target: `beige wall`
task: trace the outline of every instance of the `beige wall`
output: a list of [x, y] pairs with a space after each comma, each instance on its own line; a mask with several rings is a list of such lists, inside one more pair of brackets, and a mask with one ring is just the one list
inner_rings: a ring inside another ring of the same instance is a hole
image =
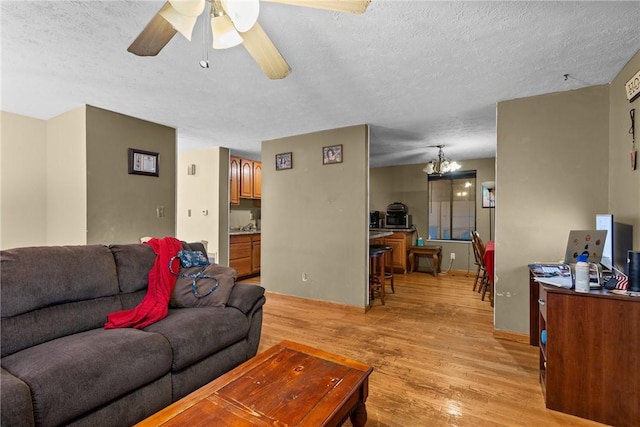
[[[130, 243], [139, 242], [140, 237], [147, 236], [160, 237], [175, 236], [175, 224], [176, 188], [175, 184], [176, 140], [175, 129], [87, 105], [87, 220], [88, 226], [87, 243], [91, 244]], [[159, 177], [128, 174], [128, 148], [135, 148], [159, 153]], [[164, 207], [164, 217], [157, 217], [157, 207]]]
[[633, 225], [634, 229], [633, 246], [636, 251], [640, 250], [640, 160], [638, 160], [638, 169], [633, 172], [630, 166], [630, 157], [632, 137], [628, 132], [631, 126], [630, 115], [630, 110], [635, 107], [635, 130], [636, 150], [640, 151], [640, 98], [636, 99], [631, 103], [627, 100], [623, 85], [640, 69], [640, 50], [630, 60], [610, 85], [609, 100], [610, 125], [609, 130], [609, 205], [608, 212], [613, 214], [616, 221]]
[[47, 180], [46, 186], [47, 202], [46, 218], [47, 216], [46, 239], [47, 245], [82, 245], [87, 243], [87, 155], [86, 124], [86, 106], [81, 106], [47, 121], [47, 156], [46, 160]]
[[495, 329], [529, 333], [529, 299], [528, 264], [537, 261], [559, 260], [563, 258], [569, 231], [573, 229], [591, 229], [595, 227], [595, 214], [608, 211], [608, 161], [609, 153], [608, 132], [609, 116], [608, 112], [609, 93], [607, 85], [502, 102], [497, 105], [497, 134], [496, 259]]
[[[63, 245], [137, 242], [141, 236], [175, 236], [175, 130], [167, 127], [89, 106], [82, 106], [45, 122], [8, 113], [2, 111], [2, 248], [38, 245]], [[160, 178], [128, 174], [128, 147], [159, 152]], [[157, 206], [164, 206], [165, 218], [157, 218], [156, 211]], [[20, 168], [25, 156], [29, 157], [29, 166]]]
[[[229, 195], [229, 178], [228, 173], [229, 149], [217, 147], [215, 148], [178, 153], [177, 170], [177, 234], [180, 239], [188, 241], [208, 241], [207, 250], [210, 257], [214, 257], [217, 263], [228, 264], [228, 226], [226, 222], [228, 217]], [[187, 175], [187, 169], [190, 164], [196, 165], [196, 175]], [[202, 211], [208, 212], [205, 216]]]
[[47, 125], [44, 121], [1, 111], [0, 122], [0, 172], [1, 190], [0, 207], [1, 211], [0, 236], [0, 248], [4, 249], [23, 246], [39, 246], [46, 245], [47, 204], [46, 191], [47, 172], [46, 167], [46, 147]]
[[[269, 291], [312, 299], [323, 300], [361, 307], [368, 305], [367, 267], [368, 263], [368, 157], [369, 129], [365, 124], [349, 127], [266, 141], [262, 143], [263, 178], [262, 187], [262, 260], [261, 283]], [[322, 146], [343, 144], [343, 164], [322, 165]], [[275, 154], [292, 152], [293, 169], [275, 171]], [[307, 274], [307, 282], [302, 280], [303, 273]]]
[[[424, 164], [372, 168], [370, 172], [370, 202], [371, 210], [386, 212], [387, 205], [396, 201], [400, 201], [405, 204], [420, 235], [426, 240], [428, 235], [428, 186], [427, 175], [422, 171]], [[495, 218], [493, 209], [482, 209], [481, 182], [495, 181], [495, 158], [459, 161], [464, 171], [476, 170], [476, 228], [484, 240], [489, 240], [490, 230], [495, 234]], [[436, 244], [442, 246], [443, 260], [442, 268], [460, 271], [468, 271], [475, 274], [475, 260], [470, 243], [465, 242], [433, 241], [425, 244]], [[451, 252], [456, 254], [456, 259], [451, 263], [450, 256]], [[414, 242], [418, 235], [417, 232], [414, 236]]]

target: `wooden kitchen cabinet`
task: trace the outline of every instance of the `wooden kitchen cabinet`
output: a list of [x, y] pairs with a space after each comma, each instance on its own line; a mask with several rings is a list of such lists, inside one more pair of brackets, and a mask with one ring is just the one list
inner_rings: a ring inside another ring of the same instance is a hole
[[241, 158], [232, 156], [230, 158], [230, 205], [240, 205], [240, 168]]
[[261, 199], [262, 165], [260, 161], [256, 161], [233, 156], [230, 156], [230, 205], [240, 205], [240, 198], [251, 199]]
[[540, 359], [539, 364], [541, 385], [547, 408], [590, 419], [609, 425], [624, 426], [638, 425], [640, 418], [640, 406], [638, 400], [640, 389], [640, 299], [626, 296], [618, 296], [600, 289], [585, 293], [539, 284], [538, 311], [538, 336], [545, 330], [546, 341], [539, 343]]
[[252, 237], [252, 273], [256, 274], [260, 272], [261, 254], [261, 234], [253, 234]]
[[410, 231], [396, 231], [390, 236], [373, 240], [371, 243], [376, 244], [383, 244], [393, 248], [393, 255], [392, 262], [394, 270], [400, 270], [404, 273], [406, 273], [408, 269], [408, 257], [409, 251], [413, 243], [413, 233], [416, 232], [412, 230]]
[[254, 234], [230, 235], [229, 266], [237, 271], [239, 279], [240, 278], [260, 273], [261, 235], [258, 233]]
[[253, 160], [241, 159], [240, 186], [240, 198], [253, 198], [253, 164]]
[[261, 162], [257, 161], [253, 161], [253, 199], [261, 199], [261, 192], [262, 170], [262, 166]]

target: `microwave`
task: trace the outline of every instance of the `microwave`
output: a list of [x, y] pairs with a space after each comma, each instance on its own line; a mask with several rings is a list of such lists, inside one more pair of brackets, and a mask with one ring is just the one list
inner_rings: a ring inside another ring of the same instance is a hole
[[386, 218], [385, 228], [408, 229], [412, 227], [412, 219], [411, 215], [407, 214], [391, 214], [387, 213]]

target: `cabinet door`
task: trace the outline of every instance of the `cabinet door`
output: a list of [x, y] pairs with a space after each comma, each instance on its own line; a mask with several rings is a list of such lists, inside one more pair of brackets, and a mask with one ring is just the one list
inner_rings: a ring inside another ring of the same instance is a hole
[[230, 236], [230, 243], [229, 266], [233, 268], [237, 271], [239, 277], [250, 275], [252, 272], [251, 258], [252, 252], [251, 237], [248, 235]]
[[393, 248], [393, 265], [394, 269], [398, 268], [399, 269], [406, 270], [406, 251], [404, 241], [403, 239], [389, 239], [385, 239], [385, 244]]
[[261, 199], [261, 181], [262, 167], [261, 162], [255, 161], [253, 163], [253, 199]]
[[230, 159], [230, 205], [238, 205], [240, 202], [240, 158], [231, 156]]
[[253, 161], [249, 160], [241, 159], [240, 194], [240, 198], [253, 198]]
[[261, 239], [259, 235], [253, 237], [252, 244], [252, 273], [256, 273], [260, 272], [261, 252]]

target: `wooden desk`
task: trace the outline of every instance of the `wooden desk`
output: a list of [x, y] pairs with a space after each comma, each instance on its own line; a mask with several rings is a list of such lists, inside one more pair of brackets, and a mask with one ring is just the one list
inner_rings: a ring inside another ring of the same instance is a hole
[[349, 417], [354, 427], [363, 427], [367, 419], [365, 404], [368, 393], [368, 378], [373, 368], [353, 360], [288, 341], [283, 341], [143, 421], [137, 427], [166, 426], [244, 426], [255, 425], [315, 427], [324, 426], [339, 426]]
[[414, 272], [418, 264], [418, 257], [423, 256], [429, 257], [433, 259], [433, 275], [437, 277], [437, 274], [441, 272], [440, 266], [441, 262], [441, 256], [442, 246], [412, 246], [409, 253], [410, 271]]
[[547, 408], [590, 419], [609, 425], [622, 426], [637, 426], [640, 419], [640, 357], [640, 298], [614, 295], [604, 290], [593, 290], [588, 293], [578, 293], [567, 289], [537, 284], [539, 302], [536, 312], [538, 316], [538, 337], [544, 329], [547, 337], [546, 343], [540, 342], [540, 381]]

